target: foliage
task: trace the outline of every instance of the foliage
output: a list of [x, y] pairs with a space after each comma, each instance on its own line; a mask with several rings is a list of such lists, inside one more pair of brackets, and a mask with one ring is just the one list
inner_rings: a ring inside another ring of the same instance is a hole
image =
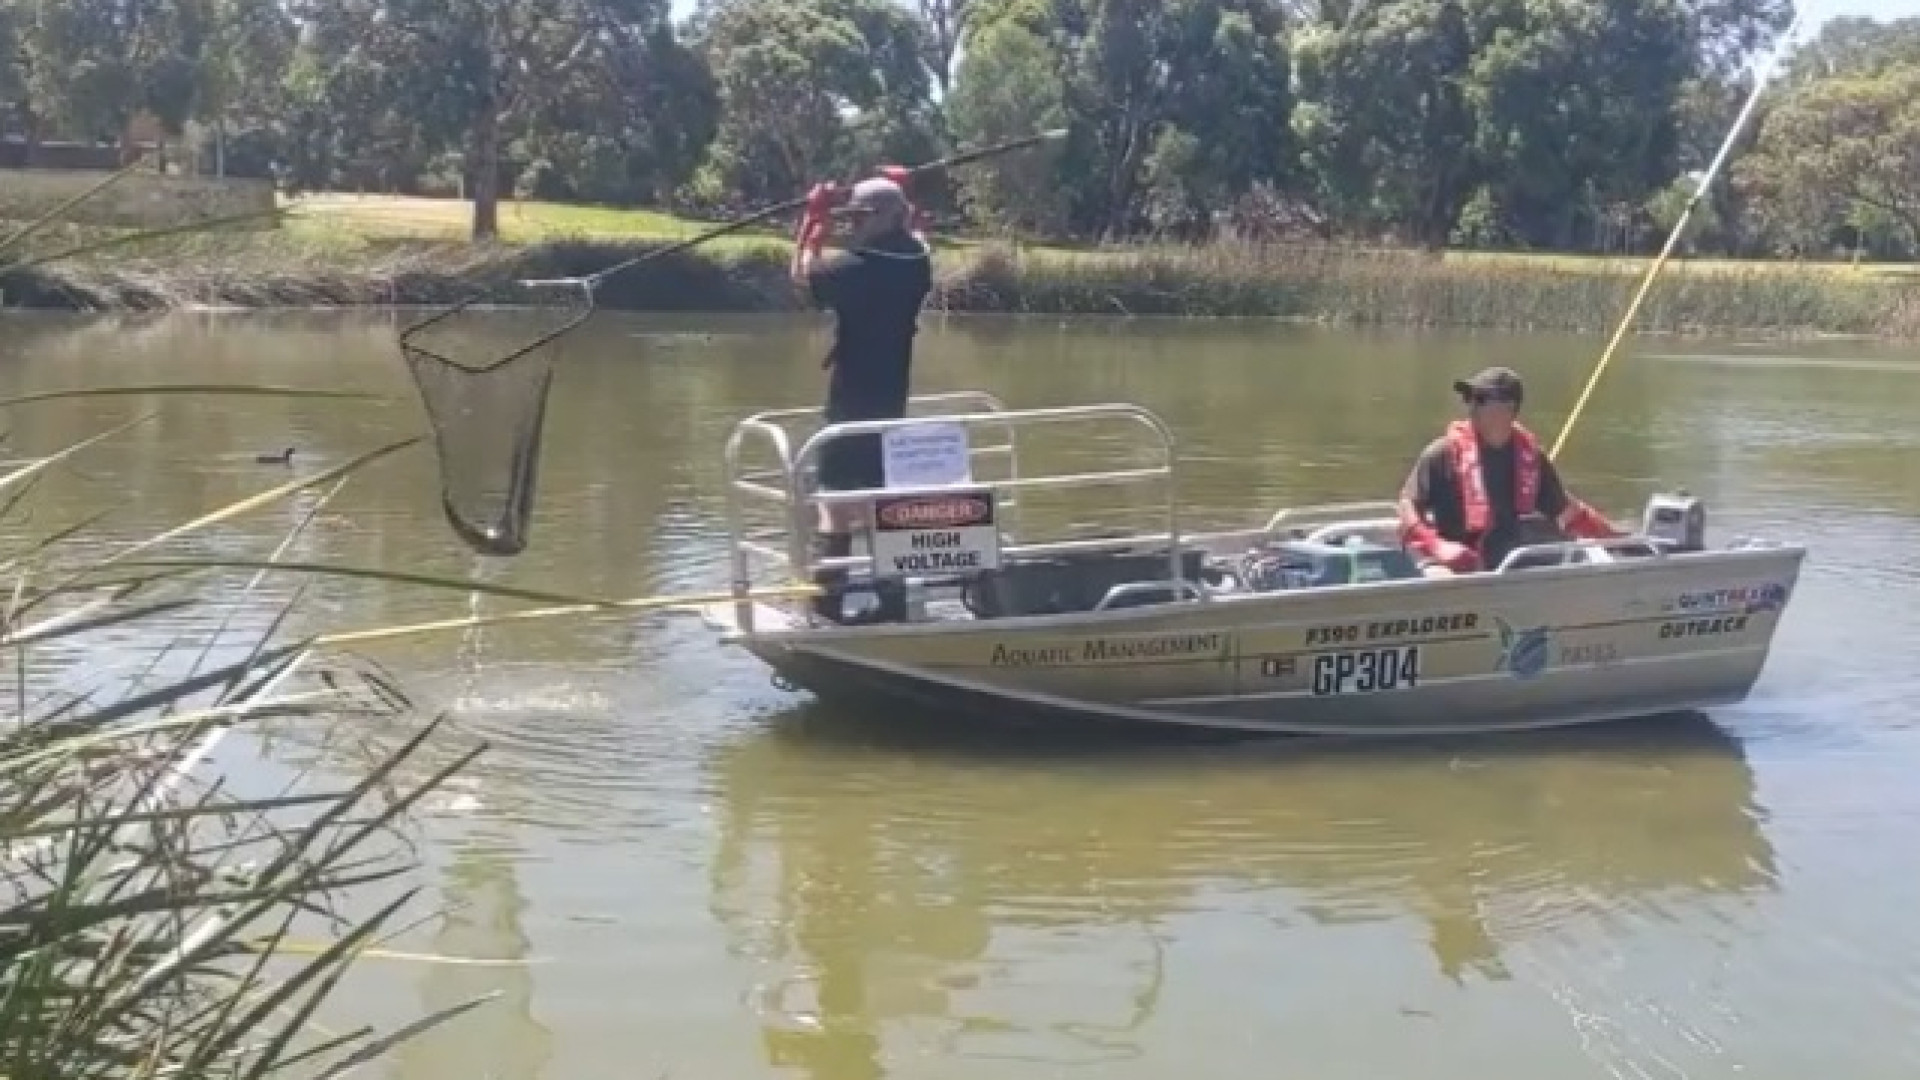
[[[0, 0], [0, 122], [32, 139], [121, 139], [143, 112], [191, 143], [197, 168], [276, 177], [286, 189], [471, 197], [471, 237], [501, 236], [500, 200], [514, 197], [719, 213], [789, 199], [820, 178], [852, 179], [882, 163], [924, 161], [949, 148], [1057, 125], [1071, 132], [1065, 145], [928, 180], [916, 199], [990, 229], [1080, 241], [1309, 228], [1332, 235], [1440, 246], [1462, 242], [1569, 251], [1656, 248], [1681, 192], [1713, 156], [1749, 89], [1751, 60], [1787, 25], [1792, 0], [703, 0], [678, 27], [662, 0], [143, 0], [139, 21], [115, 21], [124, 0]], [[1769, 99], [1734, 159], [1771, 158], [1709, 192], [1689, 240], [1706, 251], [1861, 241], [1888, 255], [1912, 254], [1915, 241], [1877, 176], [1862, 190], [1822, 190], [1827, 175], [1774, 148], [1814, 110], [1863, 101], [1861, 87], [1815, 92], [1817, 83], [1881, 78], [1920, 61], [1920, 20], [1834, 19], [1790, 58], [1784, 98]], [[1894, 114], [1861, 107], [1847, 139], [1875, 139], [1880, 167], [1906, 152]]]
[[[978, 259], [954, 268], [938, 299], [946, 310], [1088, 315], [1275, 317], [1319, 324], [1471, 328], [1539, 332], [1603, 333], [1614, 326], [1645, 272], [1645, 260], [1460, 253], [1438, 258], [1421, 252], [1366, 250], [1343, 245], [1225, 243], [1197, 247], [1157, 245], [1083, 255], [985, 250]], [[1920, 312], [1911, 301], [1911, 281], [1844, 268], [1783, 264], [1673, 265], [1661, 287], [1650, 295], [1636, 325], [1649, 333], [1798, 333], [1827, 331], [1909, 337], [1920, 335]]]
[[137, 17], [130, 17], [119, 0], [10, 0], [11, 18], [26, 58], [26, 80], [38, 115], [61, 122], [78, 133], [119, 141], [136, 112], [145, 111], [156, 117], [167, 131], [178, 133], [193, 113], [201, 66], [208, 62], [207, 48], [216, 15], [211, 0], [157, 0], [139, 5]]
[[[506, 5], [469, 0], [386, 0], [379, 4], [310, 0], [300, 47], [288, 74], [289, 112], [298, 117], [288, 136], [296, 179], [303, 187], [374, 186], [387, 190], [416, 190], [430, 174], [451, 170], [474, 201], [473, 237], [495, 239], [503, 177], [529, 170], [534, 188], [576, 194], [625, 190], [633, 197], [657, 198], [688, 176], [714, 125], [713, 94], [705, 69], [690, 58], [667, 24], [665, 0], [536, 0]], [[554, 180], [555, 171], [575, 179]]]
[[[1011, 20], [990, 25], [973, 36], [957, 72], [957, 85], [947, 104], [954, 137], [966, 145], [988, 145], [1042, 129], [1060, 127], [1066, 118], [1063, 95], [1046, 42]], [[971, 171], [964, 195], [964, 206], [976, 222], [1044, 235], [1064, 232], [1069, 204], [1056, 149], [1048, 148], [983, 163]]]
[[700, 44], [719, 84], [723, 113], [707, 164], [710, 184], [736, 198], [756, 204], [788, 198], [817, 179], [850, 171], [856, 161], [924, 159], [932, 147], [931, 77], [925, 63], [926, 37], [913, 13], [889, 0], [721, 0], [706, 10]]
[[1849, 74], [1811, 81], [1796, 87], [1768, 118], [1761, 141], [1742, 171], [1746, 186], [1759, 197], [1775, 233], [1809, 246], [1819, 244], [1838, 223], [1860, 234], [1887, 233], [1909, 252], [1920, 246], [1920, 65], [1885, 68], [1876, 74]]
[[1836, 77], [1877, 75], [1894, 65], [1920, 63], [1920, 17], [1908, 17], [1885, 23], [1858, 17], [1834, 18], [1823, 25], [1819, 34], [1795, 51], [1787, 66], [1789, 81], [1797, 83]]

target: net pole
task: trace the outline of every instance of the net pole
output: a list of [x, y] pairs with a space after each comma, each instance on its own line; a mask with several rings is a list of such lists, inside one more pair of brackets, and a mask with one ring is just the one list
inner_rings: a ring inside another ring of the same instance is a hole
[[[552, 386], [554, 345], [592, 317], [597, 288], [610, 278], [642, 264], [662, 259], [806, 206], [805, 197], [775, 204], [688, 238], [670, 243], [583, 276], [516, 280], [513, 286], [574, 309], [488, 363], [460, 363], [454, 345], [430, 344], [424, 335], [495, 294], [483, 289], [402, 329], [398, 341], [432, 428], [439, 465], [442, 509], [452, 530], [472, 551], [491, 556], [517, 556], [527, 545], [536, 490], [546, 402]], [[1065, 137], [1067, 129], [1056, 129], [961, 152], [907, 170], [909, 179]]]

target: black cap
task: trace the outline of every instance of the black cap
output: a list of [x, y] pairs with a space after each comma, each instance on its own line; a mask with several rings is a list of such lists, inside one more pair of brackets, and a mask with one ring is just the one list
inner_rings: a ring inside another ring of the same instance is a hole
[[1469, 378], [1456, 380], [1452, 385], [1454, 391], [1464, 400], [1483, 395], [1520, 404], [1524, 396], [1523, 384], [1519, 375], [1510, 368], [1496, 366], [1484, 369]]

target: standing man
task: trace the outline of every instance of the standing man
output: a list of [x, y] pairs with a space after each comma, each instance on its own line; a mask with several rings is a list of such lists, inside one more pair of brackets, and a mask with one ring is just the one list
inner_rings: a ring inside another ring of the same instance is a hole
[[[883, 176], [856, 183], [838, 206], [840, 192], [832, 185], [818, 185], [810, 192], [791, 269], [792, 280], [817, 307], [835, 314], [834, 341], [823, 365], [830, 371], [824, 418], [827, 423], [902, 418], [906, 414], [918, 314], [933, 285], [930, 247], [912, 231], [912, 208], [901, 185]], [[884, 487], [885, 479], [880, 435], [835, 438], [820, 449], [818, 479], [821, 489], [842, 491]], [[847, 557], [852, 552], [852, 529], [864, 519], [863, 506], [823, 504], [814, 545], [815, 558]], [[845, 569], [817, 570], [812, 580], [824, 591], [814, 602], [816, 615], [844, 623]], [[870, 621], [902, 621], [906, 616], [905, 588], [898, 580], [875, 585], [879, 605]], [[846, 249], [824, 257], [821, 250], [836, 218], [847, 222]]]
[[1594, 539], [1626, 535], [1597, 511], [1567, 493], [1551, 460], [1543, 453], [1535, 436], [1516, 420], [1524, 395], [1521, 378], [1509, 368], [1493, 367], [1452, 385], [1468, 408], [1468, 418], [1455, 421], [1420, 454], [1400, 493], [1399, 504], [1402, 544], [1426, 565], [1454, 573], [1494, 568], [1520, 543], [1522, 521], [1540, 514], [1566, 535]]

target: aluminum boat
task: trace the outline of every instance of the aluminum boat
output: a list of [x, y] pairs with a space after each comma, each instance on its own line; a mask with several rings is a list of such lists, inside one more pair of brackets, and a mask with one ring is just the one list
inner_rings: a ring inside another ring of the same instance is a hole
[[[1634, 535], [1603, 541], [1543, 537], [1483, 572], [1437, 577], [1425, 574], [1399, 545], [1393, 504], [1377, 502], [1281, 509], [1232, 532], [1188, 533], [1183, 527], [1174, 434], [1158, 415], [1134, 403], [1010, 410], [989, 394], [969, 392], [915, 398], [907, 419], [818, 425], [810, 410], [770, 410], [740, 420], [725, 446], [733, 600], [701, 609], [706, 622], [773, 670], [777, 684], [832, 700], [1044, 722], [1092, 721], [1302, 735], [1431, 735], [1536, 729], [1712, 709], [1744, 700], [1761, 673], [1805, 559], [1804, 546], [1747, 539], [1709, 548], [1704, 503], [1682, 491], [1651, 496]], [[1154, 486], [1151, 521], [1108, 536], [1027, 535], [1019, 509], [1024, 492]], [[817, 619], [804, 600], [770, 601], [755, 594], [835, 566], [847, 568], [853, 591], [876, 579], [900, 579], [912, 598], [905, 621], [849, 626]], [[1083, 446], [1115, 446], [1114, 428], [1132, 433], [1143, 465], [1025, 475], [1018, 466], [1021, 436], [1061, 425], [1088, 428]], [[879, 435], [885, 446], [886, 487], [845, 493], [816, 490], [813, 466], [829, 440]], [[818, 505], [829, 500], [867, 505], [868, 529], [856, 555], [823, 561], [809, 556]]]

